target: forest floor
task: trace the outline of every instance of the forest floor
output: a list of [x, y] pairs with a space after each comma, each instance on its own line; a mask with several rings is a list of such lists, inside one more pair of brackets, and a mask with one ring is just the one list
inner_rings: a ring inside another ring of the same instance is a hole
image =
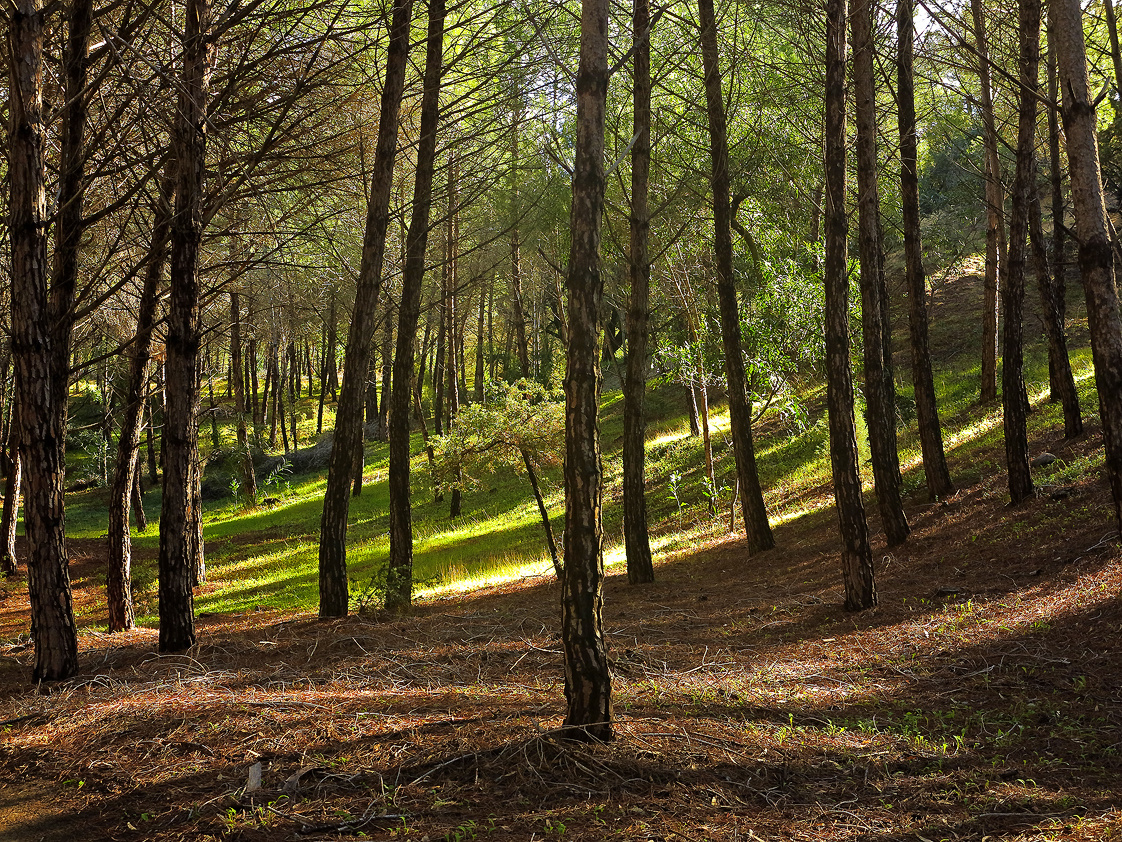
[[[776, 526], [777, 549], [750, 559], [737, 535], [658, 559], [656, 584], [633, 588], [620, 571], [607, 578], [604, 617], [614, 676], [614, 742], [588, 746], [558, 739], [564, 708], [558, 585], [547, 576], [420, 602], [408, 617], [371, 615], [324, 623], [313, 615], [264, 610], [199, 616], [199, 644], [186, 655], [158, 656], [153, 628], [112, 636], [101, 633], [104, 541], [73, 542], [71, 572], [81, 619], [81, 676], [39, 692], [31, 688], [25, 578], [0, 583], [0, 842], [42, 840], [566, 840], [953, 840], [1122, 840], [1122, 553], [1101, 466], [1101, 435], [1092, 423], [1075, 441], [1036, 427], [1031, 452], [1058, 456], [1054, 466], [1036, 471], [1039, 495], [1017, 508], [1008, 507], [999, 434], [971, 447], [961, 437], [947, 448], [959, 493], [936, 504], [917, 492], [905, 502], [914, 533], [902, 547], [885, 549], [871, 494], [866, 497], [875, 544], [880, 607], [860, 613], [843, 612], [836, 522], [826, 485], [803, 494], [812, 511]], [[982, 407], [949, 422], [957, 430], [1001, 427], [998, 407]], [[947, 314], [959, 308], [951, 295], [940, 303]]]
[[[656, 584], [633, 588], [620, 573], [606, 580], [605, 622], [614, 672], [615, 735], [608, 745], [579, 745], [557, 739], [564, 708], [557, 583], [543, 578], [423, 603], [407, 618], [353, 616], [337, 622], [269, 612], [200, 617], [200, 644], [186, 656], [159, 656], [151, 628], [113, 637], [88, 630], [80, 636], [83, 676], [40, 694], [28, 690], [27, 640], [4, 646], [0, 660], [0, 839], [304, 839], [959, 840], [1122, 839], [1122, 562], [1104, 481], [1048, 490], [1018, 509], [1004, 505], [1004, 474], [982, 479], [939, 505], [909, 500], [913, 537], [891, 553], [878, 545], [879, 608], [853, 615], [842, 610], [834, 514], [827, 508], [777, 528], [778, 549], [750, 559], [734, 538], [658, 564]], [[96, 546], [79, 546], [73, 570], [77, 600], [95, 599]], [[2, 586], [0, 639], [13, 639], [26, 595], [19, 582]], [[1099, 446], [1094, 428], [1078, 440], [1033, 442], [1066, 460]]]

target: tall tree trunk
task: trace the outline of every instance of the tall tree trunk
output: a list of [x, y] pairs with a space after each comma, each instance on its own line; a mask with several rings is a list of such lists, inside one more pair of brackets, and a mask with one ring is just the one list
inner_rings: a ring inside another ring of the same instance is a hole
[[245, 385], [242, 374], [241, 311], [239, 294], [235, 291], [230, 293], [231, 323], [230, 348], [235, 409], [237, 420], [237, 434], [238, 448], [241, 455], [241, 477], [240, 488], [243, 499], [249, 506], [257, 505], [257, 491], [256, 478], [246, 421]]
[[825, 247], [825, 326], [828, 418], [834, 491], [843, 545], [842, 566], [846, 610], [860, 610], [877, 605], [873, 564], [859, 472], [849, 348], [846, 195], [846, 123], [845, 100], [846, 30], [846, 0], [828, 0], [826, 14], [825, 157], [825, 200], [824, 223]]
[[[157, 456], [156, 447], [157, 432], [156, 428], [155, 409], [153, 398], [154, 390], [158, 395], [162, 393], [153, 387], [152, 380], [148, 380], [145, 401], [147, 408], [147, 423], [145, 433], [146, 439], [147, 467], [149, 482], [152, 487], [159, 485], [159, 466], [160, 460]], [[157, 371], [161, 367], [157, 366]]]
[[608, 0], [582, 0], [580, 61], [576, 82], [577, 115], [570, 223], [571, 241], [568, 268], [568, 315], [567, 370], [565, 380], [566, 410], [566, 443], [564, 468], [566, 509], [562, 595], [562, 641], [565, 659], [565, 690], [567, 713], [562, 726], [566, 736], [576, 739], [604, 741], [612, 739], [611, 678], [603, 631], [602, 611], [604, 579], [602, 509], [603, 483], [598, 424], [598, 405], [600, 393], [599, 343], [603, 281], [599, 252], [604, 204], [604, 134], [608, 71]]
[[25, 462], [25, 529], [28, 541], [28, 581], [35, 660], [33, 682], [65, 679], [78, 672], [77, 647], [64, 530], [62, 442], [58, 440], [54, 395], [67, 389], [56, 387], [47, 270], [47, 219], [44, 183], [44, 130], [42, 94], [42, 62], [44, 14], [39, 0], [19, 0], [9, 12], [10, 76], [8, 156], [10, 243], [12, 262], [12, 351], [15, 364], [16, 394], [22, 438], [22, 455]]
[[65, 472], [65, 446], [72, 337], [75, 322], [74, 307], [78, 282], [80, 246], [87, 226], [83, 215], [86, 178], [86, 159], [85, 140], [89, 92], [87, 88], [89, 42], [92, 25], [92, 0], [73, 0], [69, 3], [68, 27], [63, 66], [65, 82], [62, 116], [54, 264], [50, 295], [50, 328], [52, 332], [51, 349], [53, 357], [52, 404], [55, 441], [62, 450], [62, 465]]
[[147, 384], [149, 380], [152, 336], [160, 294], [159, 289], [167, 261], [168, 245], [175, 180], [173, 165], [169, 164], [162, 179], [160, 193], [154, 203], [152, 240], [137, 312], [136, 337], [132, 346], [108, 513], [107, 602], [109, 632], [134, 629], [135, 621], [131, 589], [131, 538], [129, 526], [129, 511], [133, 501]]
[[1089, 90], [1081, 7], [1078, 0], [1050, 0], [1048, 7], [1050, 21], [1055, 38], [1063, 99], [1062, 115], [1068, 155], [1076, 228], [1079, 233], [1079, 262], [1086, 301], [1105, 450], [1105, 468], [1112, 492], [1117, 523], [1122, 527], [1122, 325], [1106, 209], [1103, 195], [1097, 143], [1095, 109]]
[[[457, 315], [456, 307], [458, 279], [457, 275], [458, 219], [456, 183], [458, 179], [457, 161], [453, 152], [448, 171], [447, 196], [448, 214], [446, 222], [446, 242], [444, 271], [446, 318], [448, 326], [449, 347], [447, 373], [447, 388], [449, 412], [447, 429], [450, 435], [459, 409], [460, 398], [459, 385], [459, 369]], [[461, 474], [457, 469], [457, 483], [451, 490], [449, 518], [460, 517], [462, 510], [462, 491], [460, 486]]]
[[148, 521], [143, 502], [143, 488], [140, 469], [141, 454], [138, 447], [133, 472], [133, 485], [131, 497], [132, 514], [136, 521], [137, 532], [146, 532]]
[[726, 124], [721, 86], [715, 14], [712, 0], [699, 0], [699, 19], [712, 159], [711, 183], [715, 226], [714, 247], [722, 338], [725, 360], [731, 427], [749, 555], [771, 549], [774, 545], [756, 466], [747, 383], [740, 338], [740, 324], [732, 261], [730, 175]]
[[905, 271], [908, 302], [913, 385], [923, 464], [928, 492], [933, 500], [949, 497], [955, 490], [947, 465], [938, 412], [929, 345], [925, 270], [923, 264], [920, 219], [913, 64], [914, 42], [914, 0], [897, 0], [897, 94], [901, 168], [900, 175], [905, 255]]
[[345, 359], [346, 376], [343, 382], [337, 409], [335, 432], [322, 515], [319, 557], [320, 617], [344, 617], [348, 609], [348, 585], [346, 571], [346, 538], [350, 489], [356, 457], [361, 453], [363, 434], [361, 420], [364, 373], [368, 370], [375, 309], [381, 286], [394, 166], [397, 151], [398, 121], [410, 41], [411, 0], [395, 0], [381, 100], [376, 151], [368, 200], [367, 217], [359, 281], [348, 337]]
[[208, 0], [187, 0], [183, 41], [183, 66], [174, 136], [177, 165], [177, 189], [171, 229], [170, 291], [167, 333], [166, 406], [164, 429], [164, 485], [160, 527], [159, 570], [160, 652], [182, 651], [195, 643], [192, 582], [201, 566], [201, 546], [197, 534], [198, 434], [200, 322], [200, 288], [197, 263], [201, 237], [206, 144], [207, 104], [214, 51], [209, 43], [210, 9]]
[[402, 289], [391, 393], [389, 483], [390, 509], [390, 555], [385, 607], [391, 611], [407, 611], [412, 601], [412, 529], [409, 479], [410, 471], [410, 439], [409, 408], [413, 373], [415, 336], [418, 325], [428, 237], [439, 113], [439, 99], [442, 75], [445, 0], [429, 0], [427, 40], [418, 148], [411, 217], [406, 242], [406, 256], [402, 276]]
[[1059, 115], [1058, 106], [1060, 99], [1054, 37], [1049, 26], [1048, 72], [1048, 98], [1057, 107], [1048, 107], [1049, 147], [1051, 194], [1051, 214], [1053, 231], [1051, 245], [1051, 271], [1047, 277], [1041, 276], [1040, 289], [1048, 324], [1049, 342], [1050, 401], [1060, 401], [1063, 407], [1065, 423], [1065, 438], [1073, 438], [1084, 432], [1078, 395], [1075, 386], [1066, 341], [1066, 292], [1065, 261], [1063, 168], [1060, 149]]
[[301, 393], [299, 347], [295, 332], [289, 346], [289, 384], [291, 419], [291, 433], [293, 450], [299, 449], [299, 435], [298, 428], [299, 416], [298, 403]]
[[1018, 139], [1016, 154], [1016, 169], [1011, 198], [1007, 260], [1002, 288], [1002, 307], [1004, 311], [1002, 377], [1003, 426], [1010, 496], [1014, 505], [1033, 495], [1027, 436], [1028, 399], [1023, 373], [1023, 315], [1026, 255], [1030, 204], [1036, 191], [1035, 177], [1036, 99], [1038, 87], [1040, 0], [1018, 0], [1019, 57], [1019, 78]]
[[633, 0], [634, 83], [633, 100], [635, 142], [632, 148], [630, 239], [630, 293], [627, 328], [627, 364], [624, 392], [623, 493], [625, 549], [629, 582], [639, 584], [654, 581], [645, 492], [645, 392], [649, 327], [648, 320], [650, 269], [649, 246], [650, 219], [648, 205], [650, 154], [651, 79], [650, 74], [650, 0]]
[[885, 365], [889, 340], [885, 327], [887, 302], [882, 292], [883, 272], [880, 236], [880, 216], [877, 175], [874, 28], [874, 0], [857, 0], [850, 17], [852, 35], [856, 137], [856, 169], [858, 185], [860, 267], [866, 411], [866, 418], [878, 506], [888, 545], [892, 547], [905, 542], [910, 529], [902, 507], [896, 434], [895, 387]]
[[999, 308], [1000, 268], [1004, 265], [1006, 251], [1003, 192], [997, 132], [994, 118], [988, 48], [982, 0], [971, 0], [971, 6], [979, 76], [986, 168], [987, 240], [984, 287], [980, 402], [987, 403], [997, 399], [997, 357]]

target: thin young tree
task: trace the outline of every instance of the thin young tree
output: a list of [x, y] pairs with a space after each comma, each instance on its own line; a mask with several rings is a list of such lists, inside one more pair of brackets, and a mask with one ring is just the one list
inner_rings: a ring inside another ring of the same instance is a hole
[[370, 187], [359, 277], [344, 361], [345, 373], [336, 414], [336, 424], [325, 492], [319, 549], [319, 613], [322, 618], [342, 617], [347, 615], [349, 597], [346, 563], [346, 542], [351, 486], [356, 460], [361, 457], [363, 401], [378, 297], [381, 288], [387, 231], [390, 219], [389, 207], [398, 142], [398, 121], [409, 49], [412, 0], [396, 0], [393, 8], [380, 105], [378, 133]]
[[567, 368], [565, 377], [566, 431], [564, 475], [566, 502], [564, 558], [562, 585], [562, 644], [564, 652], [567, 711], [562, 727], [565, 736], [579, 740], [606, 741], [612, 739], [611, 678], [603, 630], [603, 528], [601, 520], [603, 481], [598, 424], [598, 406], [600, 393], [599, 344], [603, 279], [599, 254], [605, 195], [604, 152], [605, 113], [608, 83], [608, 0], [582, 0], [580, 55], [576, 84], [576, 129], [570, 217], [570, 247], [567, 276], [568, 284]]

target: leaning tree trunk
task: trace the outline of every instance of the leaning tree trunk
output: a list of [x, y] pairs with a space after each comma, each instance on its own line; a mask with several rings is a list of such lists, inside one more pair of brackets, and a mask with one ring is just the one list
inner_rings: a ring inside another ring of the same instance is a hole
[[846, 610], [860, 610], [877, 605], [877, 598], [868, 529], [861, 492], [849, 351], [846, 195], [846, 116], [845, 112], [846, 0], [828, 0], [826, 16], [825, 151], [825, 205], [824, 222], [825, 244], [825, 326], [828, 418], [834, 491], [843, 545], [842, 564]]
[[582, 0], [580, 63], [576, 83], [577, 114], [570, 222], [571, 242], [568, 269], [568, 325], [566, 394], [566, 441], [564, 471], [566, 506], [562, 600], [562, 642], [565, 659], [565, 691], [567, 711], [562, 732], [572, 739], [605, 741], [612, 738], [611, 679], [603, 631], [603, 529], [601, 519], [603, 483], [598, 424], [598, 404], [600, 392], [599, 345], [603, 280], [599, 254], [605, 185], [603, 156], [608, 69], [608, 0]]
[[1076, 228], [1079, 233], [1079, 260], [1086, 301], [1105, 450], [1105, 466], [1113, 497], [1117, 522], [1122, 528], [1122, 320], [1115, 277], [1107, 214], [1103, 195], [1097, 143], [1095, 110], [1089, 89], [1081, 7], [1078, 0], [1050, 0], [1048, 7], [1050, 23], [1055, 37], [1063, 98], [1062, 116], [1067, 146]]
[[925, 270], [922, 262], [913, 64], [914, 42], [914, 0], [898, 0], [897, 9], [897, 94], [901, 168], [900, 173], [906, 284], [908, 293], [909, 327], [912, 361], [912, 373], [918, 429], [927, 488], [932, 499], [946, 498], [955, 491], [947, 465], [938, 412], [929, 345]]
[[855, 103], [856, 145], [859, 216], [860, 282], [862, 301], [866, 418], [878, 506], [889, 547], [905, 542], [910, 529], [902, 507], [895, 423], [895, 388], [885, 363], [889, 338], [884, 328], [887, 302], [881, 292], [883, 273], [880, 237], [880, 217], [877, 174], [875, 81], [873, 32], [874, 0], [859, 0], [851, 17]]
[[714, 244], [722, 339], [725, 360], [731, 428], [749, 555], [770, 549], [774, 544], [757, 470], [751, 424], [751, 406], [747, 391], [747, 381], [740, 339], [741, 331], [733, 272], [731, 228], [732, 221], [727, 130], [721, 86], [715, 14], [712, 0], [699, 0], [699, 18], [712, 163], [711, 182], [715, 229]]
[[198, 260], [202, 231], [202, 207], [205, 170], [207, 103], [214, 51], [209, 42], [210, 11], [209, 0], [187, 0], [183, 48], [183, 66], [174, 136], [177, 165], [175, 212], [172, 220], [169, 306], [167, 326], [166, 405], [164, 428], [164, 486], [160, 525], [159, 574], [160, 652], [184, 651], [195, 643], [193, 584], [201, 567], [201, 546], [197, 534], [198, 515], [196, 494], [198, 463], [199, 359], [201, 336]]
[[398, 120], [409, 50], [412, 0], [396, 0], [390, 30], [390, 39], [386, 55], [386, 73], [382, 90], [377, 142], [367, 210], [367, 217], [359, 279], [348, 338], [344, 365], [346, 373], [341, 389], [322, 515], [319, 560], [320, 616], [326, 618], [346, 616], [348, 608], [348, 587], [346, 567], [346, 540], [350, 488], [356, 459], [362, 448], [362, 406], [365, 374], [368, 369], [375, 310], [381, 286], [393, 175], [398, 139]]
[[633, 584], [654, 582], [654, 574], [648, 527], [645, 491], [645, 392], [649, 329], [648, 319], [650, 271], [649, 244], [650, 215], [648, 205], [650, 158], [650, 106], [651, 92], [650, 63], [650, 0], [633, 0], [634, 82], [633, 100], [635, 141], [632, 150], [630, 241], [630, 294], [627, 325], [627, 365], [624, 385], [623, 495], [625, 548], [629, 581]]
[[12, 301], [11, 343], [15, 367], [17, 401], [25, 467], [25, 529], [28, 541], [28, 585], [35, 659], [33, 682], [65, 679], [78, 672], [77, 647], [64, 530], [62, 446], [55, 421], [52, 344], [50, 328], [47, 268], [47, 215], [44, 182], [44, 132], [42, 82], [44, 13], [39, 0], [20, 0], [9, 12], [10, 73], [8, 174]]
[[1001, 177], [1001, 166], [998, 148], [999, 141], [994, 119], [990, 77], [990, 65], [982, 0], [971, 0], [971, 4], [980, 88], [986, 169], [987, 241], [984, 288], [980, 398], [984, 404], [997, 398], [997, 377], [998, 309], [1000, 280], [999, 271], [1004, 262], [1006, 250], [1004, 214], [1004, 198]]
[[175, 181], [172, 165], [168, 166], [161, 183], [160, 193], [154, 202], [152, 240], [137, 312], [136, 335], [131, 354], [108, 513], [108, 551], [106, 581], [107, 591], [108, 623], [110, 633], [134, 629], [135, 621], [131, 589], [131, 541], [129, 517], [138, 467], [146, 388], [150, 372], [152, 334], [156, 319], [160, 285], [167, 260], [171, 213]]
[[1050, 400], [1062, 402], [1065, 422], [1064, 438], [1073, 438], [1084, 432], [1079, 400], [1074, 381], [1066, 341], [1066, 296], [1064, 220], [1065, 199], [1060, 142], [1058, 105], [1060, 98], [1054, 37], [1049, 26], [1048, 77], [1048, 100], [1057, 107], [1048, 106], [1049, 147], [1051, 194], [1051, 212], [1053, 232], [1051, 243], [1051, 272], [1040, 280], [1040, 290], [1049, 327]]
[[406, 256], [402, 274], [402, 290], [391, 394], [389, 474], [390, 538], [390, 555], [386, 589], [386, 610], [406, 611], [412, 602], [412, 528], [409, 478], [410, 472], [410, 405], [414, 358], [414, 344], [419, 318], [428, 236], [439, 117], [439, 102], [442, 73], [445, 0], [429, 0], [427, 41], [421, 110], [420, 133], [417, 152], [412, 212], [406, 242]]
[[1036, 101], [1038, 85], [1040, 0], [1019, 0], [1019, 79], [1018, 140], [1016, 154], [1016, 170], [1011, 199], [1008, 247], [1002, 301], [1004, 314], [1002, 376], [1003, 425], [1010, 497], [1013, 504], [1018, 504], [1033, 494], [1027, 439], [1028, 400], [1023, 373], [1023, 314], [1029, 207], [1036, 190], [1035, 177]]

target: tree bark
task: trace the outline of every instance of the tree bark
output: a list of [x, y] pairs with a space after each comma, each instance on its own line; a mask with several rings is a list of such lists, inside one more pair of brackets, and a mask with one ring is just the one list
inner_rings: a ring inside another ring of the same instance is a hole
[[1035, 180], [1036, 98], [1038, 86], [1040, 0], [1018, 0], [1019, 76], [1018, 140], [1016, 154], [1016, 167], [1011, 200], [1007, 259], [1002, 290], [1002, 307], [1004, 311], [1002, 377], [1003, 426], [1009, 490], [1012, 504], [1018, 504], [1033, 495], [1027, 436], [1028, 399], [1023, 373], [1023, 315], [1026, 255], [1030, 204], [1036, 189]]
[[0, 514], [0, 539], [3, 543], [0, 549], [0, 573], [7, 577], [15, 575], [17, 571], [18, 559], [16, 547], [16, 538], [21, 481], [23, 470], [19, 438], [20, 425], [17, 416], [18, 408], [13, 407], [5, 451], [5, 482], [2, 514]]
[[319, 552], [320, 618], [344, 617], [348, 609], [348, 585], [346, 571], [346, 539], [350, 488], [356, 456], [362, 448], [362, 403], [365, 372], [368, 368], [375, 309], [381, 286], [394, 166], [397, 152], [398, 121], [408, 55], [412, 0], [395, 0], [386, 57], [386, 73], [382, 89], [376, 150], [369, 196], [359, 281], [347, 342], [344, 379], [337, 408], [335, 432], [324, 501]]
[[510, 141], [511, 157], [511, 235], [510, 244], [512, 312], [516, 349], [522, 378], [529, 378], [531, 373], [528, 342], [526, 332], [524, 298], [522, 284], [521, 259], [519, 183], [520, 149], [520, 125], [522, 114], [520, 91], [515, 90], [515, 105], [512, 111], [512, 117]]
[[948, 497], [955, 491], [946, 460], [937, 403], [929, 348], [926, 279], [923, 262], [920, 220], [913, 62], [914, 44], [914, 0], [897, 0], [897, 95], [901, 169], [900, 174], [906, 280], [913, 381], [918, 430], [927, 489], [933, 501]]
[[475, 403], [482, 403], [485, 398], [484, 384], [485, 380], [484, 342], [485, 336], [485, 310], [486, 298], [485, 291], [481, 286], [479, 293], [478, 322], [477, 338], [475, 352], [475, 369], [473, 386]]
[[1050, 401], [1062, 401], [1065, 421], [1065, 438], [1073, 438], [1084, 432], [1078, 395], [1076, 391], [1066, 344], [1066, 272], [1064, 225], [1065, 196], [1063, 186], [1063, 167], [1060, 149], [1059, 114], [1060, 97], [1054, 37], [1049, 26], [1048, 72], [1049, 100], [1057, 106], [1047, 108], [1049, 135], [1049, 153], [1051, 176], [1051, 214], [1053, 231], [1051, 245], [1051, 271], [1047, 278], [1041, 277], [1041, 294], [1049, 324]]
[[108, 624], [110, 633], [134, 629], [135, 621], [131, 589], [131, 542], [129, 512], [133, 500], [142, 428], [146, 389], [150, 373], [152, 336], [160, 294], [160, 287], [167, 260], [175, 177], [172, 165], [168, 165], [160, 186], [160, 193], [154, 203], [152, 239], [137, 311], [136, 335], [132, 347], [113, 478], [108, 509], [108, 548], [106, 581], [107, 589]]
[[1001, 177], [1001, 165], [998, 150], [998, 139], [994, 118], [990, 76], [988, 48], [982, 0], [971, 0], [971, 6], [978, 67], [986, 165], [987, 241], [984, 288], [980, 398], [982, 403], [992, 402], [997, 396], [997, 357], [999, 309], [1000, 268], [1004, 263], [1006, 251], [1004, 212], [1004, 198]]
[[25, 473], [25, 529], [28, 541], [28, 581], [35, 660], [33, 682], [60, 680], [74, 675], [78, 668], [76, 634], [72, 606], [64, 528], [62, 442], [58, 440], [55, 376], [47, 270], [47, 218], [44, 182], [44, 131], [42, 85], [44, 12], [39, 0], [19, 0], [9, 12], [8, 33], [10, 48], [9, 144], [8, 161], [10, 240], [12, 263], [12, 352], [15, 364], [16, 391]]
[[167, 329], [166, 406], [164, 429], [164, 487], [160, 526], [159, 585], [160, 652], [184, 651], [195, 643], [192, 585], [201, 567], [201, 545], [197, 533], [200, 514], [197, 510], [198, 458], [199, 355], [201, 336], [198, 260], [201, 237], [207, 127], [207, 102], [215, 49], [209, 42], [210, 11], [209, 0], [187, 0], [183, 41], [183, 66], [174, 136], [177, 165], [175, 209], [171, 226], [170, 292]]
[[846, 610], [861, 610], [877, 605], [874, 572], [859, 471], [849, 350], [846, 195], [845, 115], [846, 0], [828, 0], [826, 15], [825, 158], [825, 201], [824, 224], [825, 246], [825, 326], [828, 418], [834, 492], [843, 544], [842, 565]]
[[386, 610], [405, 611], [410, 607], [412, 599], [412, 528], [409, 478], [410, 472], [410, 418], [409, 409], [414, 360], [414, 345], [419, 317], [427, 247], [439, 116], [439, 99], [442, 77], [445, 0], [429, 0], [427, 39], [419, 137], [411, 219], [408, 231], [391, 393], [389, 478], [390, 530], [390, 555], [386, 592]]
[[1062, 116], [1066, 141], [1079, 250], [1079, 261], [1086, 302], [1105, 450], [1105, 468], [1112, 492], [1117, 523], [1122, 527], [1122, 320], [1114, 274], [1114, 262], [1102, 185], [1097, 143], [1095, 110], [1089, 89], [1081, 7], [1078, 0], [1050, 0], [1048, 10], [1056, 45], [1063, 99]]
[[633, 101], [635, 142], [632, 148], [630, 239], [630, 293], [627, 327], [627, 364], [624, 388], [623, 492], [624, 533], [628, 578], [632, 585], [653, 582], [655, 578], [649, 536], [645, 490], [645, 399], [647, 356], [649, 336], [649, 295], [650, 273], [649, 242], [650, 216], [648, 206], [650, 155], [651, 78], [650, 73], [650, 0], [633, 0], [634, 84]]
[[251, 506], [257, 505], [257, 491], [256, 478], [246, 421], [246, 412], [245, 385], [242, 374], [241, 312], [239, 294], [235, 291], [230, 293], [231, 322], [230, 349], [233, 378], [235, 412], [237, 416], [237, 434], [238, 448], [241, 454], [241, 481], [240, 488], [244, 501]]
[[721, 85], [715, 16], [712, 0], [699, 0], [699, 18], [712, 163], [711, 182], [715, 229], [714, 246], [722, 338], [725, 360], [731, 428], [749, 555], [771, 549], [774, 545], [756, 465], [751, 420], [751, 410], [740, 338], [740, 324], [732, 263], [730, 175], [726, 125]]
[[562, 588], [562, 641], [565, 658], [565, 693], [568, 710], [562, 726], [564, 735], [572, 739], [604, 741], [612, 739], [611, 678], [603, 631], [602, 611], [604, 578], [602, 510], [603, 478], [599, 445], [598, 406], [600, 393], [599, 344], [603, 279], [599, 255], [605, 186], [603, 154], [608, 70], [608, 0], [582, 0], [580, 61], [576, 82], [576, 134], [570, 222], [571, 241], [568, 268], [568, 315], [567, 370], [565, 380], [566, 412], [566, 444], [564, 470], [566, 497], [566, 518]]
[[[460, 396], [459, 383], [457, 312], [456, 306], [458, 281], [457, 272], [458, 224], [456, 183], [459, 175], [457, 171], [455, 153], [452, 153], [452, 159], [449, 164], [447, 190], [447, 200], [446, 241], [444, 275], [446, 290], [445, 301], [449, 340], [449, 348], [447, 372], [447, 389], [449, 410], [447, 431], [451, 434], [455, 418], [459, 411]], [[458, 481], [451, 491], [449, 514], [450, 518], [460, 517], [462, 510], [462, 491]]]
[[856, 169], [858, 185], [860, 267], [866, 412], [866, 418], [878, 506], [888, 545], [892, 547], [904, 542], [911, 531], [902, 507], [896, 435], [895, 390], [891, 375], [885, 365], [889, 340], [885, 329], [887, 300], [882, 294], [883, 270], [880, 237], [880, 215], [877, 172], [875, 79], [873, 34], [874, 0], [858, 0], [850, 17], [853, 47], [856, 139]]

